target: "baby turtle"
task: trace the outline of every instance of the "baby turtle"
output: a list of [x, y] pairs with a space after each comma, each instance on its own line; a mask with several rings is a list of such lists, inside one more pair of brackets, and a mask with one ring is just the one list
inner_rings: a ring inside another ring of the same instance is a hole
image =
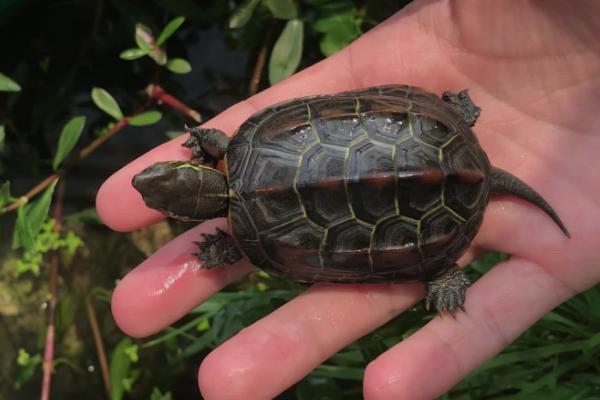
[[[134, 177], [133, 185], [142, 195], [146, 205], [174, 218], [199, 221], [227, 215], [232, 237], [221, 230], [197, 243], [203, 268], [212, 268], [230, 264], [244, 256], [266, 272], [304, 282], [383, 283], [418, 281], [425, 283], [427, 305], [433, 304], [438, 311], [453, 314], [463, 306], [468, 280], [456, 263], [476, 235], [491, 194], [512, 194], [535, 204], [551, 217], [568, 237], [568, 231], [550, 205], [529, 186], [509, 173], [492, 166], [471, 129], [481, 110], [472, 103], [466, 91], [455, 94], [447, 92], [441, 97], [412, 86], [388, 85], [328, 95], [306, 97], [283, 102], [260, 111], [243, 123], [231, 140], [220, 130], [196, 127], [188, 130], [190, 137], [183, 145], [191, 149], [194, 162], [160, 162], [149, 167]], [[213, 168], [219, 160], [224, 160], [224, 172]]]

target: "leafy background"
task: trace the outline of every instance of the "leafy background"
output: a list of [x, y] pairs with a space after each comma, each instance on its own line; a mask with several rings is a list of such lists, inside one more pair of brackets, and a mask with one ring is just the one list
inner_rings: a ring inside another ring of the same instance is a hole
[[[102, 181], [125, 163], [180, 132], [183, 125], [205, 120], [238, 101], [335, 52], [404, 6], [409, 1], [349, 0], [142, 1], [97, 0], [51, 1], [3, 0], [0, 7], [0, 175], [0, 399], [28, 398], [175, 399], [197, 397], [196, 373], [198, 361], [214, 347], [301, 292], [304, 287], [257, 272], [216, 295], [173, 326], [146, 340], [127, 339], [115, 326], [108, 307], [114, 283], [131, 268], [190, 225], [170, 220], [130, 234], [112, 233], [100, 223], [93, 207], [95, 194]], [[445, 398], [462, 399], [599, 399], [600, 395], [600, 287], [594, 287], [552, 311], [503, 352], [458, 384]], [[339, 352], [279, 398], [284, 399], [360, 399], [364, 365], [386, 349], [416, 331], [433, 316], [419, 305]], [[474, 280], [506, 256], [492, 252], [470, 266], [469, 273]]]

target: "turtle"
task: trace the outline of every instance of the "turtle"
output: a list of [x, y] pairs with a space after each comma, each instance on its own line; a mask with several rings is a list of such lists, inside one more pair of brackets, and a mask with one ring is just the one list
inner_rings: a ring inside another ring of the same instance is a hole
[[[470, 282], [456, 262], [469, 246], [480, 226], [486, 206], [493, 195], [513, 195], [532, 203], [545, 212], [569, 238], [569, 232], [555, 211], [535, 190], [515, 176], [492, 165], [472, 130], [480, 112], [465, 89], [457, 93], [445, 92], [440, 96], [417, 87], [406, 85], [384, 85], [325, 95], [310, 96], [281, 102], [256, 113], [243, 122], [231, 139], [217, 128], [186, 127], [189, 138], [182, 144], [193, 152], [191, 160], [159, 162], [148, 167], [134, 177], [132, 182], [147, 206], [175, 218], [198, 221], [227, 216], [230, 234], [220, 229], [196, 242], [203, 269], [229, 265], [244, 257], [256, 266], [272, 275], [286, 277], [300, 282], [379, 283], [421, 282], [425, 284], [426, 306], [451, 315], [464, 308], [465, 294]], [[215, 168], [222, 159], [223, 172]]]

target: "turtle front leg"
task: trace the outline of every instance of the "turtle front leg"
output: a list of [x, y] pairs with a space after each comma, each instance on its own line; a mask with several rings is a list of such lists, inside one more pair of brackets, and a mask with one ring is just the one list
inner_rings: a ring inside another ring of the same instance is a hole
[[426, 283], [426, 308], [429, 310], [432, 304], [440, 314], [447, 312], [453, 316], [460, 309], [464, 310], [465, 293], [470, 284], [469, 280], [461, 269], [455, 264], [450, 270], [439, 276], [434, 280]]
[[242, 258], [242, 256], [233, 238], [222, 230], [217, 228], [217, 234], [202, 234], [204, 241], [197, 241], [193, 243], [198, 247], [199, 251], [198, 253], [192, 253], [202, 261], [202, 268], [209, 269], [234, 263]]
[[462, 90], [457, 94], [447, 91], [442, 94], [442, 100], [450, 104], [463, 118], [470, 126], [474, 126], [477, 120], [480, 115], [481, 108], [477, 106], [473, 103], [466, 90]]
[[197, 160], [201, 163], [207, 163], [216, 164], [218, 160], [223, 159], [228, 147], [230, 139], [225, 133], [217, 129], [211, 128], [205, 128], [199, 127], [190, 128], [186, 126], [186, 130], [189, 134], [188, 140], [181, 145], [190, 148], [192, 151], [192, 158]]

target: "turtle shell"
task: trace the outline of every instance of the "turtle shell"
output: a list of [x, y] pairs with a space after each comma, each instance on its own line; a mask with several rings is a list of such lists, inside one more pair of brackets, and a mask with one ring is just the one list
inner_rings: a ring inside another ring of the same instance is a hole
[[256, 113], [242, 125], [230, 143], [226, 156], [226, 168], [231, 195], [229, 217], [231, 231], [241, 250], [255, 265], [270, 273], [308, 282], [379, 282], [426, 281], [446, 271], [466, 249], [477, 231], [490, 195], [490, 164], [472, 131], [455, 110], [436, 95], [411, 86], [384, 86], [324, 96], [314, 96], [283, 102]]

